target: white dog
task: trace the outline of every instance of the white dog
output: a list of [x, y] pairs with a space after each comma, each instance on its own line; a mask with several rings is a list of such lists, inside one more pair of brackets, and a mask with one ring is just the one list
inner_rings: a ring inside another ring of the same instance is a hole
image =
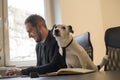
[[[80, 68], [81, 68], [96, 70], [97, 72], [98, 68], [95, 64], [94, 66], [94, 64], [86, 52], [82, 46], [79, 45], [77, 41], [73, 39], [72, 35], [69, 33], [73, 33], [72, 26], [68, 25], [69, 26], [65, 25], [61, 24], [63, 25], [54, 25], [53, 32], [53, 34], [57, 41], [60, 48], [59, 47], [59, 51], [62, 56], [65, 55], [65, 59], [66, 61], [67, 67]], [[100, 65], [99, 67], [101, 67]]]
[[[95, 66], [97, 65], [94, 65], [92, 61], [86, 52], [80, 44], [76, 43], [78, 42], [74, 40], [72, 36], [71, 34], [70, 36], [70, 32], [73, 33], [72, 26], [60, 25], [56, 25], [56, 27], [54, 27], [53, 32], [54, 37], [55, 37], [58, 42], [58, 44], [60, 47], [60, 49], [59, 50], [61, 55], [63, 55], [63, 52], [67, 52], [65, 53], [66, 57], [66, 61], [67, 67], [74, 67], [74, 68], [78, 67], [90, 69], [97, 70], [99, 69]], [[63, 51], [65, 50], [66, 48], [66, 51]], [[64, 50], [62, 50], [63, 48]]]

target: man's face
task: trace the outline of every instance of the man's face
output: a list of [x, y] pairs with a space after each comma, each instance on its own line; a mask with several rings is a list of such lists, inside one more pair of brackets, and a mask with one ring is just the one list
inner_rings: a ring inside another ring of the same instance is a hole
[[36, 42], [40, 42], [41, 40], [41, 34], [39, 30], [36, 28], [39, 26], [34, 27], [29, 23], [27, 23], [25, 24], [26, 28], [27, 33], [28, 31], [29, 38], [33, 38]]

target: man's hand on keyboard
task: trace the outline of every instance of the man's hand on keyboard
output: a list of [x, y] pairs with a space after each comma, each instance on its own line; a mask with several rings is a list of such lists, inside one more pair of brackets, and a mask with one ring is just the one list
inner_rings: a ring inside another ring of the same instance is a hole
[[8, 76], [19, 75], [21, 75], [21, 69], [17, 68], [12, 68], [8, 70], [7, 70], [5, 74]]

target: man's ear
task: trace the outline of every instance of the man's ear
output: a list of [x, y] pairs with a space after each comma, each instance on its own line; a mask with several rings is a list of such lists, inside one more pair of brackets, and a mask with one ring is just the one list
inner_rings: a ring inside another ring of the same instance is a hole
[[74, 32], [71, 25], [67, 26], [69, 27], [69, 32], [74, 33]]
[[53, 33], [53, 30], [56, 26], [56, 24], [54, 24], [51, 30]]

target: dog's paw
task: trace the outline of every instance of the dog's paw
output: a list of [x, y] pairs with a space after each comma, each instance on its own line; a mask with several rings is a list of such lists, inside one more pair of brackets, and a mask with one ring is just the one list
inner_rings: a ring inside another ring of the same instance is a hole
[[98, 70], [100, 70], [108, 61], [109, 60], [109, 56], [107, 55], [105, 55], [102, 60], [102, 61], [98, 66]]
[[106, 54], [103, 58], [103, 59], [108, 60], [109, 58], [108, 54], [107, 56]]

